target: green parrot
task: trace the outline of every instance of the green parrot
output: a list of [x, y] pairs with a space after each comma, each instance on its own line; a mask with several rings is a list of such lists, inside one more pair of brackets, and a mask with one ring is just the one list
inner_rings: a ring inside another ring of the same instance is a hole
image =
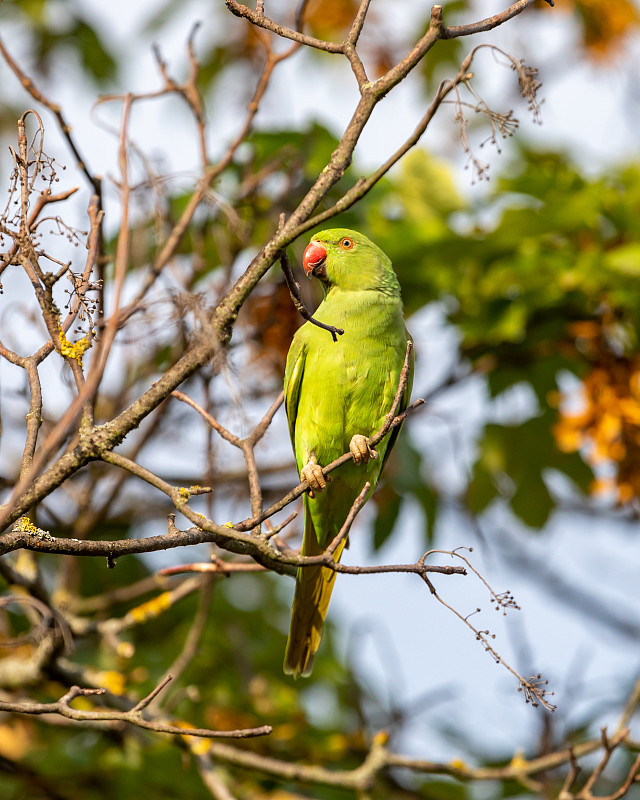
[[[383, 466], [399, 432], [398, 427], [373, 450], [367, 441], [382, 425], [396, 395], [410, 337], [404, 325], [400, 288], [390, 261], [382, 250], [360, 233], [346, 229], [330, 229], [315, 235], [303, 253], [303, 266], [307, 275], [320, 279], [326, 296], [314, 315], [317, 320], [345, 330], [335, 343], [328, 332], [307, 321], [295, 334], [287, 358], [285, 374], [285, 407], [300, 479], [309, 481], [310, 489], [304, 497], [304, 529], [302, 555], [320, 555], [338, 533], [365, 482], [369, 481], [373, 492]], [[298, 568], [284, 668], [286, 674], [309, 676], [320, 642], [336, 573], [325, 567]], [[325, 478], [321, 468], [349, 450], [354, 458]], [[400, 409], [407, 408], [413, 378], [413, 359]], [[339, 561], [344, 545], [343, 541], [333, 556]]]

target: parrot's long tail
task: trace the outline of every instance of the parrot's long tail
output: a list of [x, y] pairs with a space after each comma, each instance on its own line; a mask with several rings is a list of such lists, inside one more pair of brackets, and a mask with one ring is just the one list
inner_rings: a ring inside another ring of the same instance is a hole
[[[284, 660], [284, 672], [292, 675], [296, 678], [310, 676], [314, 657], [321, 643], [323, 627], [335, 581], [336, 572], [325, 567], [307, 567], [298, 569], [291, 618], [289, 635]], [[310, 514], [306, 512], [302, 555], [320, 555], [323, 551], [318, 542]], [[339, 561], [346, 541], [342, 541], [334, 554], [334, 560]]]

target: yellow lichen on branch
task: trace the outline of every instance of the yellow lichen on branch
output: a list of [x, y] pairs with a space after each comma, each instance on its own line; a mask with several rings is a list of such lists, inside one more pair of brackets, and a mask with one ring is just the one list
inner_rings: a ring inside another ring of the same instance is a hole
[[13, 532], [29, 533], [41, 537], [51, 538], [51, 534], [49, 532], [39, 528], [26, 516], [23, 516], [16, 521], [12, 529]]
[[84, 337], [75, 342], [70, 342], [60, 324], [58, 325], [59, 346], [59, 350], [62, 355], [77, 361], [82, 365], [82, 358], [84, 354], [91, 346], [91, 342], [88, 337]]
[[135, 622], [140, 623], [158, 616], [166, 610], [172, 605], [172, 597], [170, 592], [164, 592], [156, 597], [130, 610], [128, 614]]

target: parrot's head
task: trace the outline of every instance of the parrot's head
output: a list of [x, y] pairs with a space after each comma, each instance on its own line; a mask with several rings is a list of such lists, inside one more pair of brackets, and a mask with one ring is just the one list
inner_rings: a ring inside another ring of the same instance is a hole
[[317, 277], [327, 289], [334, 288], [354, 291], [371, 289], [399, 291], [397, 280], [389, 259], [383, 251], [361, 233], [352, 230], [336, 228], [323, 231], [313, 237], [303, 253], [303, 267], [308, 277]]

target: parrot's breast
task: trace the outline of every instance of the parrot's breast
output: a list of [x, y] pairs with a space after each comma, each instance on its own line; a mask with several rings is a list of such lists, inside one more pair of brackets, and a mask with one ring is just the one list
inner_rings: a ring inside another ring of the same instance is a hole
[[297, 414], [298, 420], [304, 420], [304, 426], [296, 425], [295, 446], [299, 466], [304, 465], [311, 452], [322, 465], [328, 463], [348, 450], [351, 437], [357, 433], [370, 436], [381, 426], [395, 396], [406, 351], [406, 338], [400, 298], [389, 298], [376, 291], [335, 293], [329, 296], [316, 312], [316, 319], [345, 329], [335, 344], [328, 333], [308, 323], [299, 331], [305, 335], [305, 366]]

